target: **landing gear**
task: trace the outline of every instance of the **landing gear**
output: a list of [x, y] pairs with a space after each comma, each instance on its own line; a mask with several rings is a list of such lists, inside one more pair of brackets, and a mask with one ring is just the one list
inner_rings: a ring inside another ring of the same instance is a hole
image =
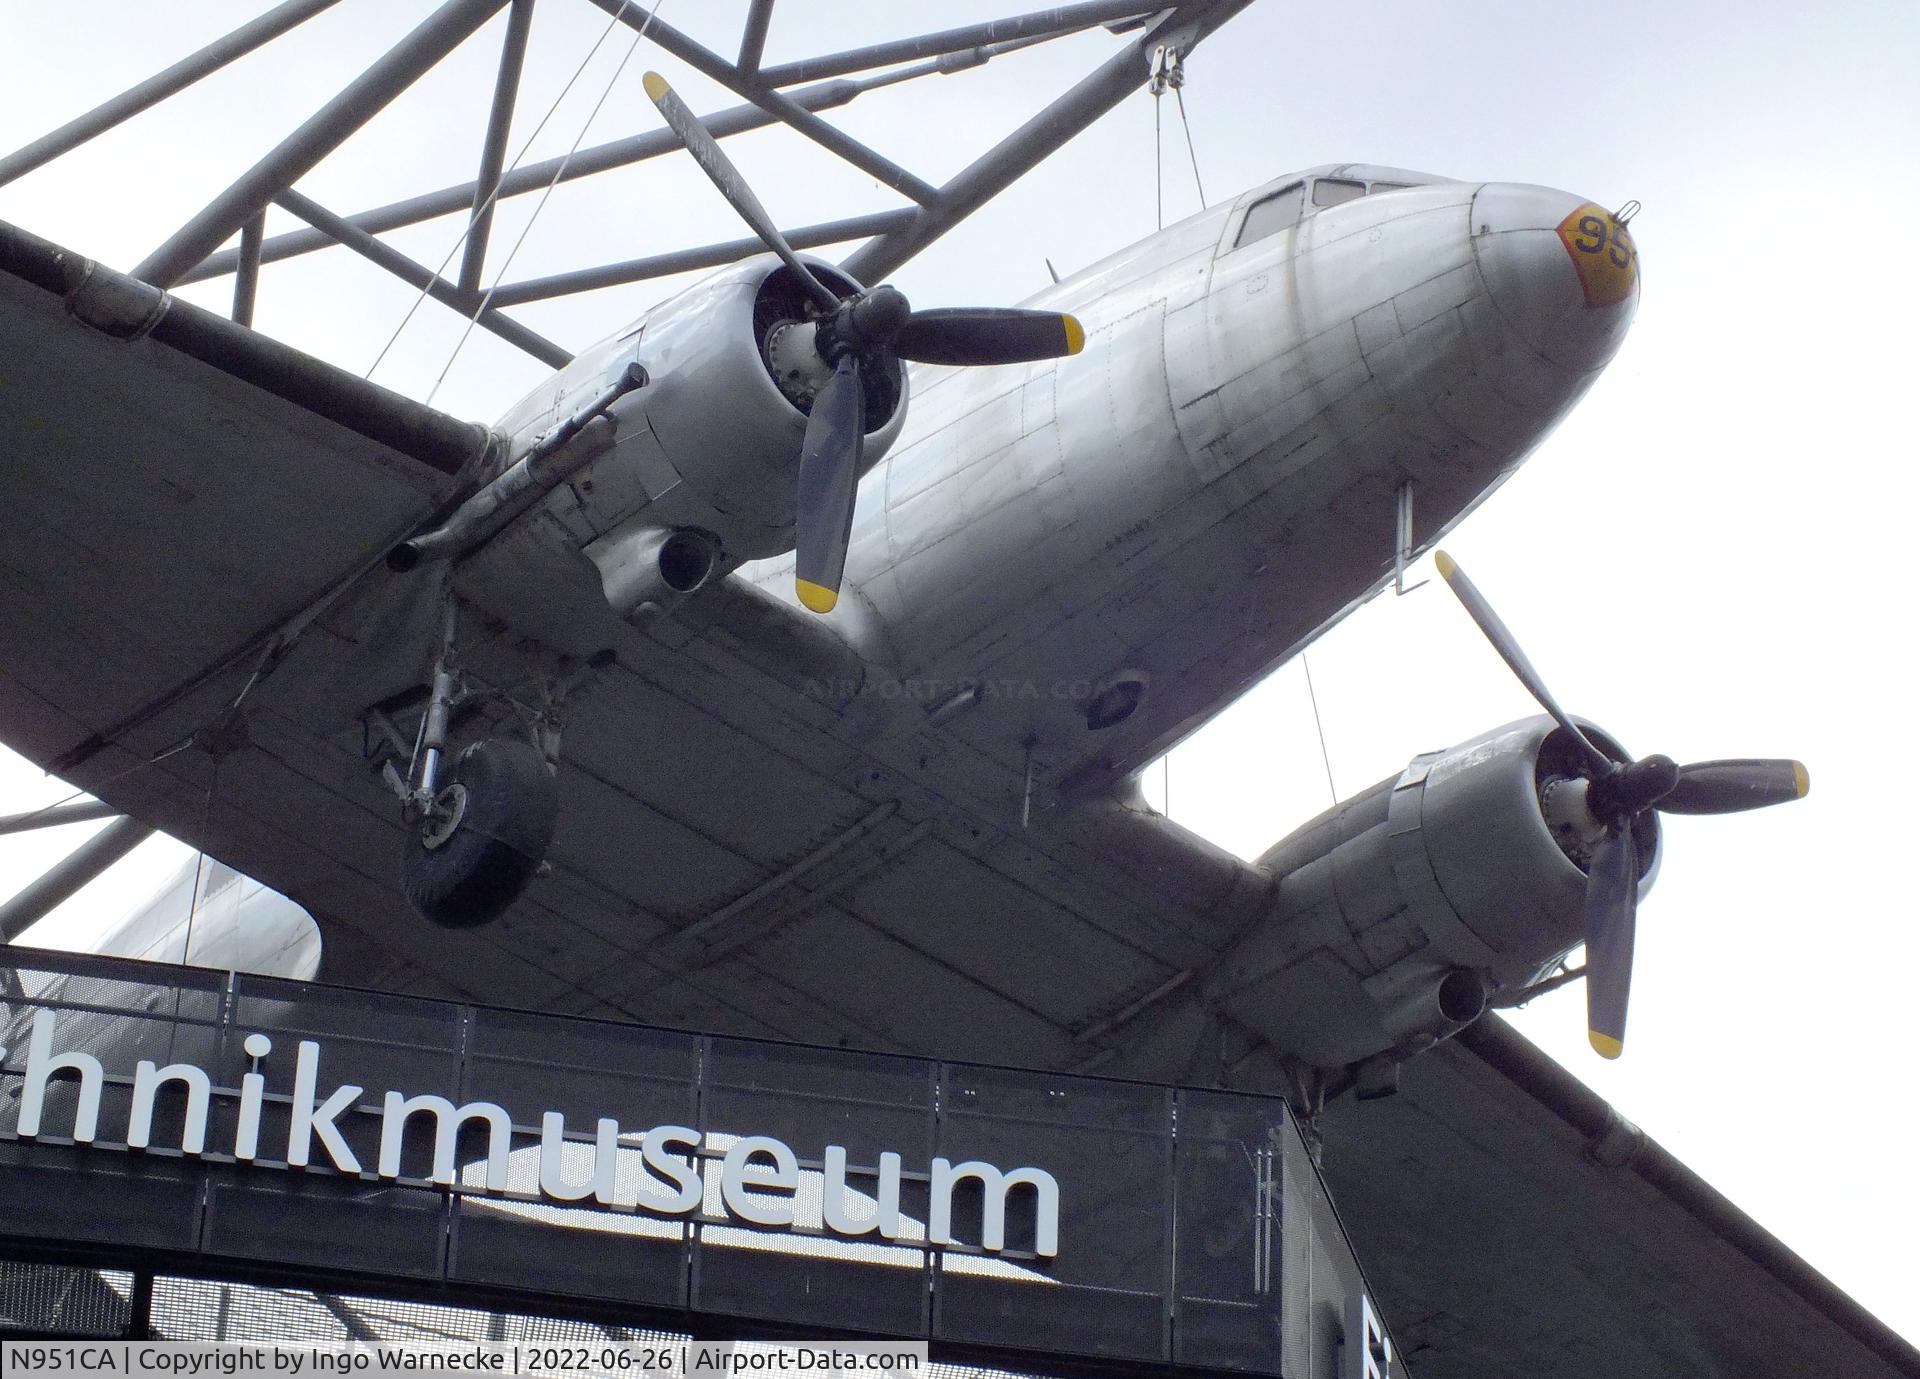
[[[536, 674], [532, 697], [473, 687], [458, 665], [459, 605], [449, 591], [444, 607], [433, 679], [409, 756], [404, 751], [405, 740], [385, 711], [372, 710], [368, 721], [389, 746], [381, 777], [400, 801], [408, 832], [402, 862], [403, 887], [413, 908], [426, 920], [447, 928], [471, 928], [499, 917], [538, 874], [553, 837], [558, 801], [556, 771], [559, 753], [558, 703], [567, 685], [557, 690], [547, 675]], [[500, 726], [514, 720], [530, 740], [493, 736], [474, 741], [447, 763], [449, 738], [455, 724], [477, 716], [490, 704], [510, 709]]]
[[542, 755], [529, 744], [508, 739], [493, 739], [472, 743], [454, 761], [443, 782], [409, 834], [403, 861], [405, 891], [416, 911], [431, 922], [450, 928], [474, 927], [499, 916], [533, 878], [552, 840], [557, 807], [557, 784]]

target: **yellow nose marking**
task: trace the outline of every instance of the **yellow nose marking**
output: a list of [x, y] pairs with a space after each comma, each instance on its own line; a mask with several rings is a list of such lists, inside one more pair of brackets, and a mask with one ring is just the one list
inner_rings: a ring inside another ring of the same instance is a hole
[[1587, 308], [1610, 307], [1630, 296], [1637, 281], [1637, 251], [1626, 225], [1595, 203], [1588, 202], [1573, 210], [1556, 229], [1579, 277]]

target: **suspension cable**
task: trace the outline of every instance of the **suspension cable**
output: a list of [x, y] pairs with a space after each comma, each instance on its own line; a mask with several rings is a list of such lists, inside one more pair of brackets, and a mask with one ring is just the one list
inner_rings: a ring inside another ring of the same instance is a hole
[[1154, 158], [1156, 201], [1156, 229], [1164, 229], [1164, 187], [1161, 97], [1168, 88], [1173, 89], [1201, 209], [1207, 205], [1200, 175], [1191, 126], [1184, 104], [1184, 71], [1183, 58], [1177, 49], [1163, 47], [1157, 50], [1148, 89], [1153, 99], [1154, 123]]
[[1185, 109], [1182, 88], [1184, 84], [1182, 67], [1176, 65], [1170, 78], [1170, 83], [1173, 87], [1189, 154], [1198, 196], [1203, 210], [1207, 203], [1198, 168], [1191, 128]]
[[1164, 229], [1163, 144], [1161, 109], [1161, 98], [1168, 84], [1168, 49], [1160, 48], [1156, 53], [1153, 69], [1148, 86], [1153, 108], [1153, 142], [1156, 198], [1156, 230]]
[[[565, 156], [561, 160], [492, 282], [474, 309], [458, 342], [425, 401], [430, 405], [472, 334], [479, 317], [485, 312], [519, 251], [524, 244], [553, 192], [601, 111], [665, 1], [657, 0], [642, 23]], [[623, 4], [622, 10], [613, 12], [615, 19], [626, 8]]]
[[1300, 658], [1305, 678], [1331, 799], [1334, 804], [1339, 804], [1339, 795], [1335, 784], [1325, 735], [1307, 655], [1303, 649]]
[[1163, 80], [1157, 73], [1149, 88], [1153, 96], [1154, 132], [1154, 158], [1156, 201], [1156, 230], [1164, 229], [1164, 204], [1162, 158], [1161, 103], [1160, 99]]
[[[517, 169], [615, 27], [619, 16], [614, 13], [518, 152], [504, 170], [487, 196], [471, 214], [468, 222], [435, 271], [435, 278], [443, 278], [454, 257], [462, 251], [480, 220], [494, 205], [511, 172]], [[429, 295], [430, 284], [423, 286], [406, 313], [362, 378], [371, 378]]]

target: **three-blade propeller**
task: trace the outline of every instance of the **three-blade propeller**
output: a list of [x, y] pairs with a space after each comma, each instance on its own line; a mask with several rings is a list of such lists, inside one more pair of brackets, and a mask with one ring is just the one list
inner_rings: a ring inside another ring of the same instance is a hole
[[832, 373], [813, 398], [798, 466], [796, 506], [796, 590], [801, 602], [814, 612], [827, 613], [837, 604], [852, 525], [857, 484], [863, 468], [866, 393], [862, 372], [885, 354], [919, 362], [950, 365], [1001, 365], [1077, 354], [1085, 336], [1074, 317], [1053, 312], [1005, 308], [956, 308], [915, 311], [897, 289], [883, 285], [842, 298], [802, 262], [713, 136], [657, 72], [644, 76], [645, 92], [723, 196], [809, 293], [816, 307], [814, 345]]
[[1585, 806], [1594, 825], [1605, 830], [1589, 861], [1584, 905], [1589, 1041], [1602, 1057], [1618, 1058], [1623, 1048], [1630, 985], [1641, 861], [1633, 835], [1633, 824], [1649, 809], [1670, 813], [1726, 815], [1803, 798], [1810, 787], [1806, 768], [1798, 761], [1758, 759], [1698, 762], [1682, 766], [1662, 754], [1620, 761], [1600, 749], [1560, 707], [1503, 622], [1458, 565], [1443, 552], [1435, 552], [1436, 568], [1487, 638], [1530, 693], [1578, 746], [1584, 760]]

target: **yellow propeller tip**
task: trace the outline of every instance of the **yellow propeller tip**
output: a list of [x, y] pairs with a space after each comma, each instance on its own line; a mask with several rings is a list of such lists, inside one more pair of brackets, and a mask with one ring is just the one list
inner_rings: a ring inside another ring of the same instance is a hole
[[1794, 760], [1792, 767], [1796, 794], [1796, 798], [1804, 798], [1808, 795], [1810, 788], [1810, 777], [1807, 769], [1804, 764]]
[[1589, 1043], [1599, 1055], [1610, 1060], [1619, 1058], [1624, 1050], [1622, 1041], [1597, 1031], [1589, 1030]]
[[649, 99], [657, 101], [670, 90], [668, 83], [658, 72], [649, 70], [643, 75], [642, 82]]
[[1443, 550], [1435, 550], [1434, 559], [1435, 566], [1443, 579], [1451, 579], [1457, 568], [1456, 562]]
[[796, 579], [796, 589], [799, 600], [807, 608], [815, 613], [824, 614], [832, 611], [838, 602], [838, 591], [825, 587], [804, 579]]
[[1086, 338], [1084, 329], [1079, 321], [1073, 315], [1063, 315], [1062, 319], [1068, 355], [1077, 355], [1084, 347]]

